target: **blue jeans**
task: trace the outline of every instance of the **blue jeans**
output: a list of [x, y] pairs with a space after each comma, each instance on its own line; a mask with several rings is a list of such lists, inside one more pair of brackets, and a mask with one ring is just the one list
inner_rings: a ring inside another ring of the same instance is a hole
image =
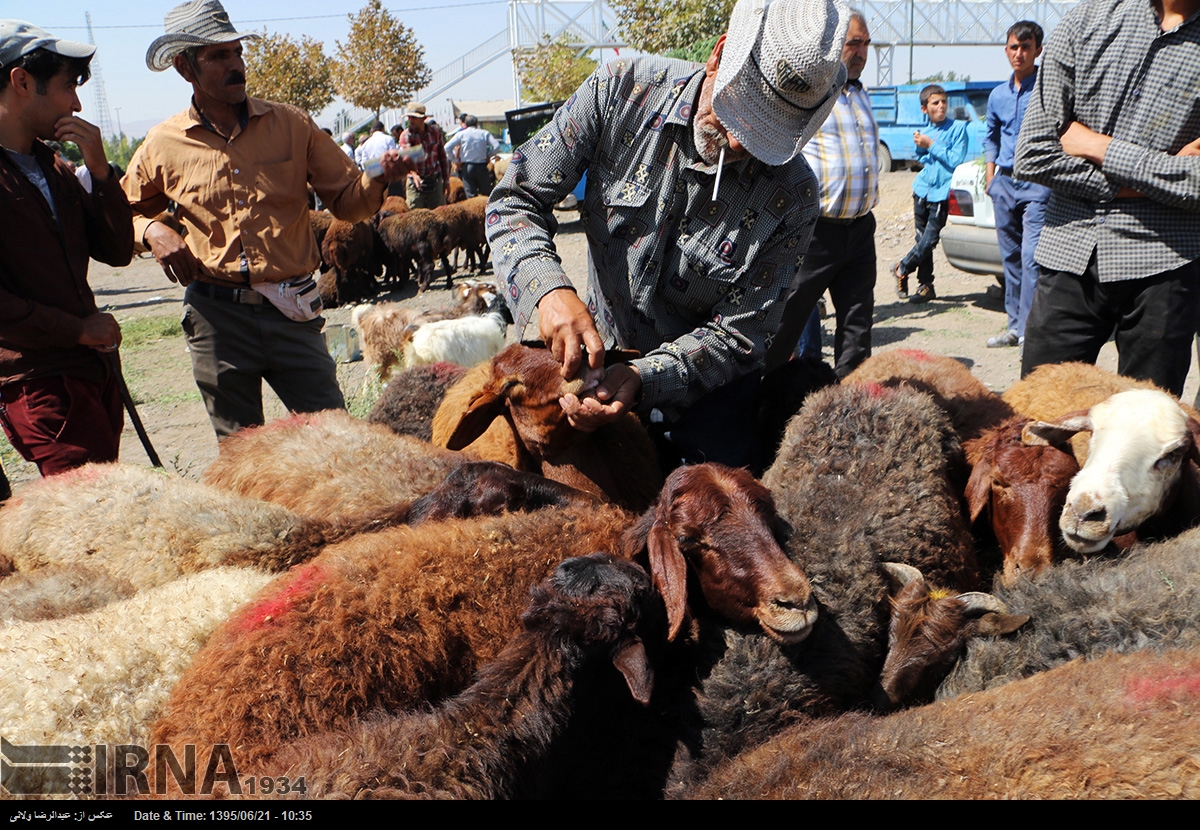
[[916, 244], [900, 262], [900, 272], [906, 276], [916, 271], [919, 283], [932, 285], [934, 281], [933, 266], [933, 251], [940, 239], [940, 234], [946, 222], [948, 201], [932, 202], [922, 197], [913, 195]]
[[1005, 274], [1005, 305], [1008, 321], [1008, 330], [1019, 337], [1025, 336], [1026, 323], [1036, 290], [1039, 270], [1034, 256], [1043, 224], [1049, 189], [1037, 184], [1015, 180], [998, 169], [988, 190], [994, 205], [997, 236]]

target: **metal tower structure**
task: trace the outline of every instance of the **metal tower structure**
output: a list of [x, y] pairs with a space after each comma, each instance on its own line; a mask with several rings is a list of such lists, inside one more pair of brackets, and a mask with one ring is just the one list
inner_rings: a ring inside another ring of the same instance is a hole
[[[118, 138], [113, 129], [100, 64], [94, 57], [90, 64], [91, 74], [91, 81], [94, 91], [98, 125], [101, 132], [102, 137]], [[85, 12], [89, 45], [96, 46], [93, 32], [90, 12]]]
[[893, 84], [894, 60], [897, 47], [909, 47], [909, 77], [912, 73], [912, 50], [914, 46], [992, 46], [1004, 44], [1004, 34], [1012, 23], [1021, 20], [1036, 20], [1048, 35], [1067, 11], [1076, 6], [1079, 0], [920, 0], [864, 0], [856, 4], [866, 17], [876, 53], [879, 85]]

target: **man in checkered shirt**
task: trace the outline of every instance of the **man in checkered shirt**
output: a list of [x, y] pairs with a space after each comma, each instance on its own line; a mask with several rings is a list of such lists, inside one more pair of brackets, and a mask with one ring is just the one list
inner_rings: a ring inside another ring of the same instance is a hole
[[[835, 371], [839, 378], [845, 377], [870, 355], [876, 273], [875, 220], [872, 209], [878, 202], [879, 163], [878, 156], [879, 138], [869, 94], [859, 79], [866, 65], [871, 40], [865, 16], [853, 8], [842, 56], [848, 76], [832, 112], [802, 152], [820, 183], [821, 212], [801, 270], [801, 280], [816, 280], [830, 291], [836, 318], [834, 341]], [[789, 360], [799, 339], [804, 353], [811, 349], [820, 356], [820, 324], [812, 306], [798, 307], [794, 299], [788, 303], [783, 324], [765, 360], [768, 371]], [[802, 339], [801, 328], [808, 328]]]
[[[817, 215], [817, 183], [799, 151], [832, 107], [846, 75], [840, 59], [849, 17], [842, 0], [740, 0], [705, 66], [651, 57], [624, 58], [602, 67], [559, 109], [551, 122], [515, 153], [505, 178], [493, 193], [486, 221], [496, 269], [520, 332], [537, 316], [540, 332], [569, 378], [584, 362], [598, 385], [593, 395], [564, 397], [563, 406], [577, 429], [592, 430], [634, 408], [647, 419], [661, 421], [674, 456], [664, 462], [715, 460], [738, 466], [759, 464], [757, 441], [751, 423], [763, 358], [778, 326]], [[585, 169], [588, 179], [581, 220], [589, 241], [588, 302], [578, 298], [554, 250], [552, 206], [573, 190]], [[605, 348], [637, 349], [643, 357], [604, 368]]]
[[1051, 187], [1043, 232], [1035, 255], [1042, 271], [1027, 325], [1022, 365], [1023, 376], [1042, 364], [1075, 360], [1093, 362], [1107, 339], [1115, 333], [1119, 373], [1151, 381], [1179, 395], [1190, 365], [1190, 348], [1200, 309], [1200, 0], [1088, 0], [1068, 12], [1047, 42], [1039, 78], [1018, 139], [1015, 176]]

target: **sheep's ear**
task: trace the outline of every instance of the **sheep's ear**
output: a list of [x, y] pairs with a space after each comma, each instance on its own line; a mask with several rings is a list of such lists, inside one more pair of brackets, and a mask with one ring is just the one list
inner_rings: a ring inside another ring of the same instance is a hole
[[1200, 422], [1189, 416], [1186, 423], [1187, 431], [1190, 438], [1190, 443], [1184, 459], [1188, 460], [1200, 466]]
[[1065, 443], [1073, 436], [1079, 432], [1092, 430], [1092, 422], [1090, 417], [1085, 411], [1062, 416], [1053, 422], [1033, 421], [1025, 425], [1022, 431], [1022, 441], [1026, 446], [1057, 445]]
[[661, 520], [656, 520], [647, 537], [650, 571], [654, 585], [663, 597], [668, 617], [668, 641], [673, 641], [681, 628], [686, 608], [686, 562], [668, 523]]
[[644, 706], [649, 705], [653, 689], [654, 673], [642, 641], [635, 638], [621, 646], [613, 656], [613, 664], [624, 677], [632, 697]]
[[965, 494], [968, 502], [970, 521], [973, 525], [990, 502], [992, 474], [992, 464], [985, 456], [981, 458], [972, 470], [967, 485]]
[[447, 448], [453, 450], [462, 450], [483, 435], [494, 420], [504, 413], [505, 397], [492, 389], [483, 389], [473, 396], [466, 411], [459, 420], [446, 443]]

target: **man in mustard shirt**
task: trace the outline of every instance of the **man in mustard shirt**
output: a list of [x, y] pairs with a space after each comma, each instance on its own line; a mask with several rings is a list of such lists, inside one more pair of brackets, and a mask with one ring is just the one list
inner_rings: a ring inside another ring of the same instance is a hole
[[[306, 187], [310, 185], [334, 216], [351, 222], [366, 219], [381, 206], [388, 182], [401, 178], [412, 168], [393, 151], [384, 155], [382, 175], [371, 179], [300, 109], [246, 96], [241, 40], [258, 36], [236, 32], [219, 0], [195, 0], [173, 8], [165, 17], [166, 34], [150, 44], [146, 63], [153, 72], [173, 67], [194, 89], [190, 107], [151, 130], [132, 160], [123, 184], [134, 212], [134, 238], [152, 252], [170, 279], [186, 287], [183, 325], [191, 353], [194, 375], [219, 439], [244, 427], [263, 424], [261, 384], [265, 378], [290, 411], [309, 412], [345, 407], [334, 364], [321, 337], [320, 303], [310, 276], [320, 261], [309, 218]], [[184, 237], [156, 219], [173, 200], [177, 205], [176, 217], [187, 232]]]

